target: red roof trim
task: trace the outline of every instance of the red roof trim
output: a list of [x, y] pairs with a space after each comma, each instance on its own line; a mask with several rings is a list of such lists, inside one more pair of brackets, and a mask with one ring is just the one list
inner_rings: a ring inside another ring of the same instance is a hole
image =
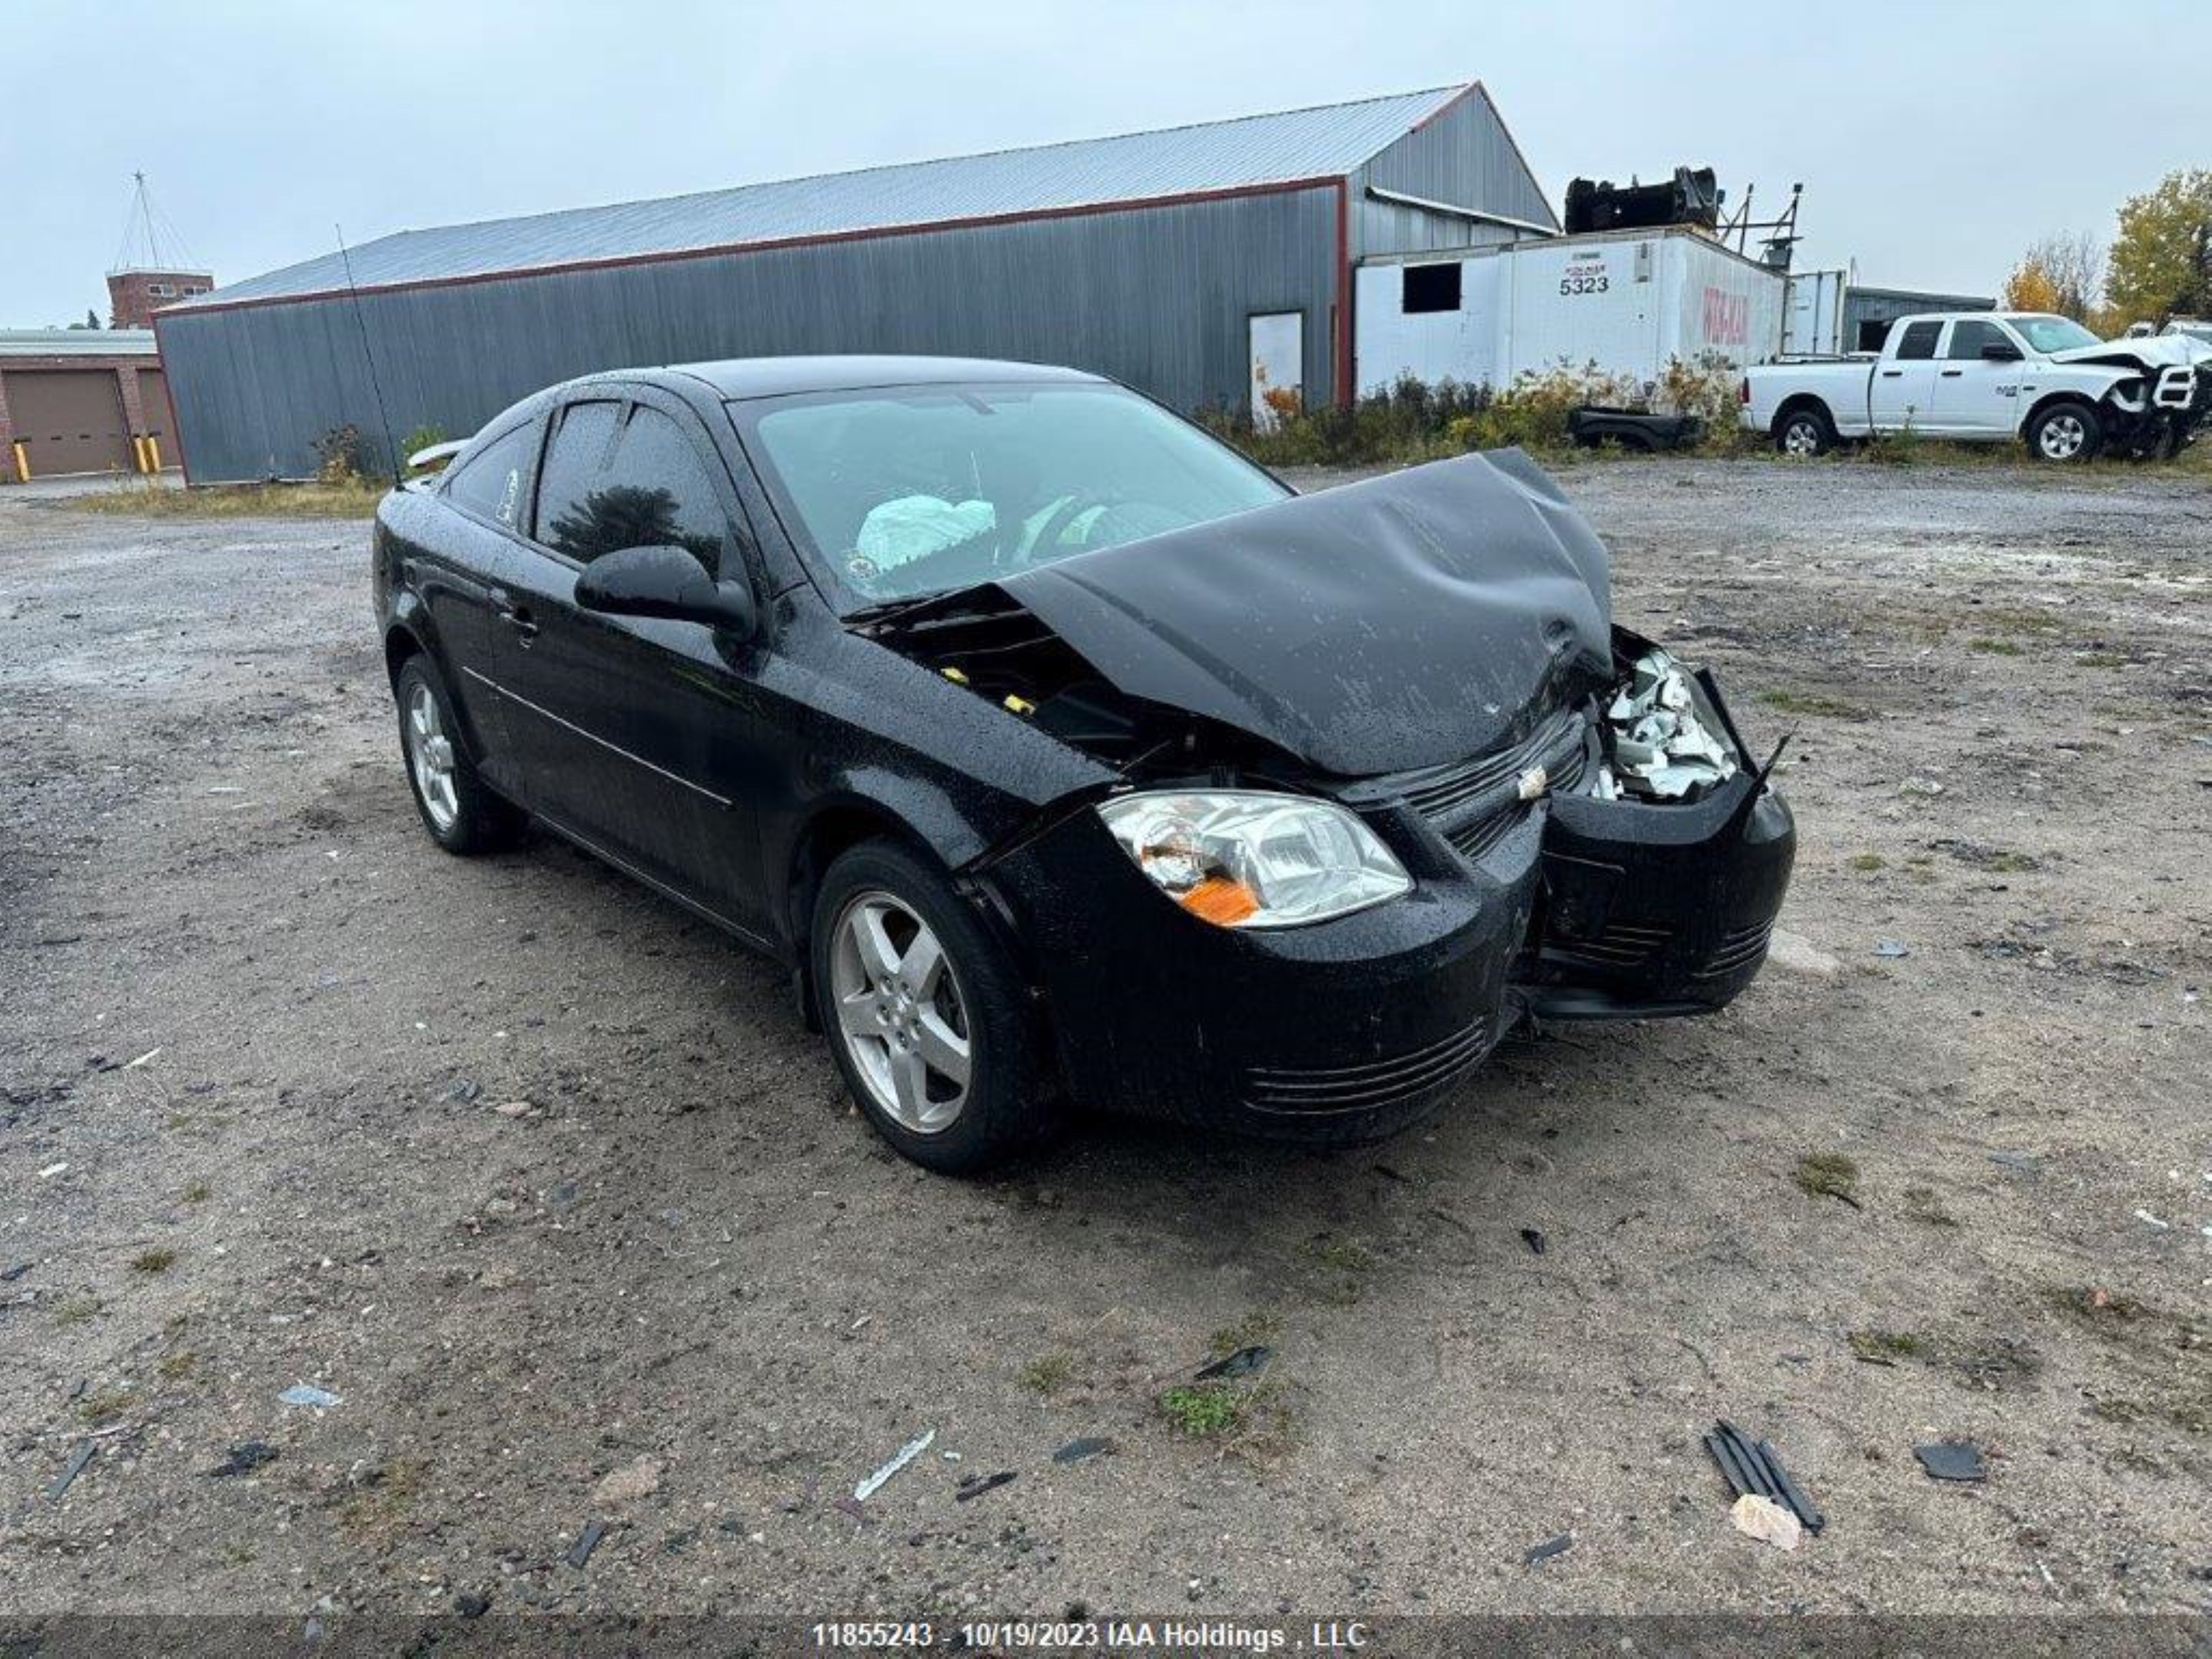
[[[592, 258], [448, 276], [421, 278], [362, 287], [363, 295], [379, 295], [468, 286], [598, 270], [614, 269], [964, 229], [1087, 216], [1141, 209], [1185, 205], [1344, 186], [1345, 175], [1329, 174], [1154, 197], [1117, 199], [1097, 203], [759, 240]], [[299, 294], [220, 300], [164, 308], [156, 317], [173, 320], [216, 313], [349, 298], [349, 289], [337, 288]]]

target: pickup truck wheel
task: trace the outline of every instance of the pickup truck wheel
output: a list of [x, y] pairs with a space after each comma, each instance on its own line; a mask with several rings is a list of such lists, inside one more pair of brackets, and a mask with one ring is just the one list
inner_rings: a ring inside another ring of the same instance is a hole
[[2027, 434], [2031, 456], [2039, 460], [2057, 463], [2087, 462], [2096, 455], [2102, 443], [2102, 425], [2094, 410], [2086, 404], [2069, 400], [2056, 403], [2039, 411], [2031, 421]]
[[1817, 407], [1805, 406], [1788, 410], [1778, 418], [1771, 432], [1777, 451], [1789, 457], [1809, 458], [1826, 453], [1836, 443], [1837, 434], [1826, 414]]
[[815, 904], [809, 951], [816, 1005], [847, 1088], [878, 1134], [910, 1161], [945, 1174], [981, 1171], [1056, 1127], [1059, 1116], [1037, 1029], [1019, 970], [939, 870], [901, 846], [878, 840], [848, 850], [826, 872]]

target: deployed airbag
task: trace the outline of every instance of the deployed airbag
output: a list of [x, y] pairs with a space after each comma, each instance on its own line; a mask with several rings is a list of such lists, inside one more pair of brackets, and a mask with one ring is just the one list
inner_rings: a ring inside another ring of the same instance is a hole
[[1210, 718], [1267, 740], [1323, 770], [1352, 777], [1411, 769], [1474, 756], [1522, 734], [1557, 708], [1607, 686], [1611, 675], [1608, 562], [1602, 544], [1546, 474], [1518, 450], [1432, 464], [1060, 561], [1003, 578], [998, 585], [1125, 694]]

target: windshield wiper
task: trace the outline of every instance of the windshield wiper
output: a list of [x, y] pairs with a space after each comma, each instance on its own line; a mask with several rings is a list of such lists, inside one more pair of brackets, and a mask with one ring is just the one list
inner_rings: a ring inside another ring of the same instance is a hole
[[848, 625], [874, 625], [890, 622], [906, 615], [936, 606], [942, 602], [975, 591], [986, 585], [986, 581], [975, 581], [925, 595], [881, 602], [846, 614], [842, 619]]

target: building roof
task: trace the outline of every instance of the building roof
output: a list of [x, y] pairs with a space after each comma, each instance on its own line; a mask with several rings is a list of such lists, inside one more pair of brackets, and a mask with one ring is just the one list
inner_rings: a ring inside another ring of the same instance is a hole
[[151, 330], [64, 328], [0, 330], [0, 359], [64, 357], [109, 358], [119, 356], [154, 356], [157, 350], [155, 337]]
[[[363, 289], [565, 265], [1039, 214], [1345, 176], [1471, 89], [1461, 85], [1157, 131], [739, 186], [701, 193], [398, 233], [351, 249], [351, 283]], [[171, 310], [343, 291], [349, 286], [346, 262], [337, 251], [296, 265], [220, 288]]]

